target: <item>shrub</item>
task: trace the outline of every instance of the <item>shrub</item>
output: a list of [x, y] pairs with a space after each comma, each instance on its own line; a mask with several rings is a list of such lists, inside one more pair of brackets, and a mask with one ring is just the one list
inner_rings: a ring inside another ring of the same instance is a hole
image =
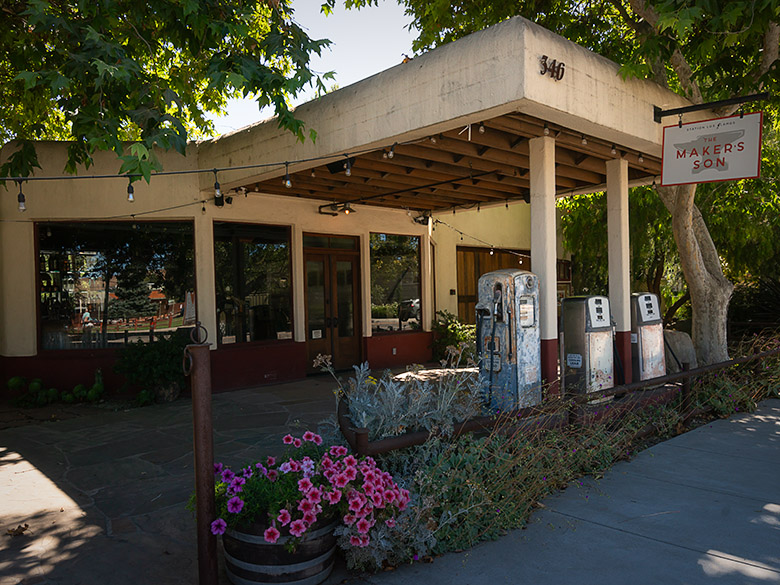
[[190, 341], [186, 331], [177, 331], [169, 335], [160, 335], [156, 341], [147, 343], [140, 341], [128, 344], [121, 349], [118, 361], [114, 368], [117, 373], [124, 375], [128, 383], [152, 392], [158, 401], [168, 401], [176, 398], [181, 390], [185, 388], [186, 381], [182, 368], [182, 361], [184, 348]]
[[438, 360], [447, 359], [447, 346], [461, 347], [461, 344], [465, 344], [463, 351], [464, 365], [468, 360], [476, 361], [476, 325], [462, 324], [455, 315], [445, 310], [436, 312], [436, 319], [433, 325], [433, 357]]

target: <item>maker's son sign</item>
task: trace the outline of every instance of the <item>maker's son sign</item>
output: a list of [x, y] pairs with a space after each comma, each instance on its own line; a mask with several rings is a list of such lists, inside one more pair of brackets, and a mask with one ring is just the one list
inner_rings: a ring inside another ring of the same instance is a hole
[[762, 119], [762, 112], [757, 112], [700, 122], [672, 125], [664, 128], [662, 175], [661, 185], [673, 185], [735, 180], [759, 177], [760, 171]]

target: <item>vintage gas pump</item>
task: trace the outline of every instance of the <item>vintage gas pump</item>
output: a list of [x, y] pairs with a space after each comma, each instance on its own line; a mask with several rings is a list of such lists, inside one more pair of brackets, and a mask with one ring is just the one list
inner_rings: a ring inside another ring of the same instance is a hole
[[608, 298], [603, 296], [581, 296], [564, 298], [561, 303], [561, 362], [563, 391], [571, 393], [586, 393], [614, 387], [613, 346], [613, 330], [609, 302]]
[[521, 270], [503, 269], [481, 275], [478, 284], [478, 301], [476, 305], [477, 331], [477, 346], [483, 395], [486, 406], [491, 410], [512, 410], [535, 405], [541, 401], [541, 367], [538, 292], [538, 277], [530, 272]]
[[634, 293], [631, 297], [631, 340], [633, 381], [636, 382], [666, 375], [663, 329], [663, 324], [658, 297], [651, 293]]

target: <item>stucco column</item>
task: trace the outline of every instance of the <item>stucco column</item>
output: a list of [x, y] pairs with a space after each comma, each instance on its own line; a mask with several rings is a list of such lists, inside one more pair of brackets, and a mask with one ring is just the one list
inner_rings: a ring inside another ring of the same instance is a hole
[[[614, 159], [606, 162], [607, 180], [608, 261], [609, 281], [609, 295], [612, 315], [616, 326], [616, 344], [624, 375], [624, 383], [632, 382], [631, 361], [631, 336], [630, 297], [631, 289], [629, 243], [628, 161], [622, 159]], [[616, 378], [620, 375], [616, 367]], [[615, 383], [621, 383], [618, 378]]]
[[305, 301], [305, 271], [303, 247], [303, 228], [299, 225], [294, 225], [292, 229], [292, 248], [291, 253], [292, 262], [293, 306], [294, 341], [306, 343], [306, 324]]
[[539, 278], [540, 329], [541, 339], [541, 371], [543, 384], [549, 384], [549, 395], [557, 395], [559, 391], [558, 378], [557, 284], [557, 250], [555, 200], [555, 140], [547, 135], [529, 140], [530, 156], [531, 255], [531, 266], [533, 271]]
[[37, 338], [38, 334], [36, 313], [38, 301], [37, 288], [37, 264], [35, 256], [35, 233], [33, 221], [22, 221], [22, 212], [10, 217], [8, 221], [0, 222], [0, 247], [4, 257], [0, 262], [0, 355], [9, 357], [16, 356], [33, 356], [37, 354]]
[[210, 214], [202, 214], [196, 213], [194, 225], [195, 251], [195, 263], [196, 269], [195, 273], [197, 318], [206, 329], [208, 333], [208, 340], [211, 344], [210, 348], [213, 350], [217, 349], [217, 322], [214, 251], [213, 223]]

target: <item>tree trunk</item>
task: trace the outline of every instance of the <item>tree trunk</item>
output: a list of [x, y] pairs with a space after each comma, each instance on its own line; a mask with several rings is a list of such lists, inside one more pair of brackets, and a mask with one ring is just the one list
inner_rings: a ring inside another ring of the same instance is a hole
[[657, 190], [662, 201], [672, 215], [673, 233], [678, 250], [683, 271], [691, 297], [693, 320], [692, 338], [700, 366], [728, 360], [727, 337], [727, 310], [734, 286], [724, 277], [720, 260], [705, 223], [698, 209], [693, 203], [697, 185], [681, 185], [672, 187], [658, 187]]

